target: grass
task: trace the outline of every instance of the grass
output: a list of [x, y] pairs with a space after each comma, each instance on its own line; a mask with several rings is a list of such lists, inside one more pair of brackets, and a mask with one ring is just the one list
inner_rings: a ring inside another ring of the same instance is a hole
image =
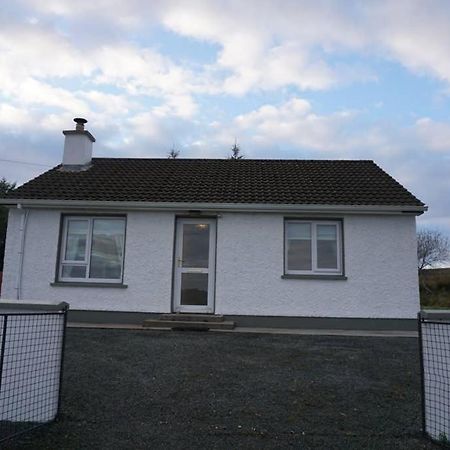
[[416, 338], [375, 338], [180, 332], [68, 329], [61, 416], [55, 423], [35, 431], [11, 443], [13, 448], [34, 449], [140, 448], [167, 449], [223, 449], [238, 448], [255, 449], [290, 448], [369, 449], [430, 449], [436, 447], [421, 436], [420, 374], [417, 342]]
[[450, 268], [446, 268], [444, 269], [429, 269], [422, 272], [420, 287], [420, 292], [421, 306], [424, 308], [439, 309], [443, 308], [450, 309]]

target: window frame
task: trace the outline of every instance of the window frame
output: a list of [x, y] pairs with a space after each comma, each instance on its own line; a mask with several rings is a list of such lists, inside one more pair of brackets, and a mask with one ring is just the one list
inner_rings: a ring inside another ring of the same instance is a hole
[[[283, 266], [284, 270], [284, 275], [300, 276], [325, 277], [344, 277], [344, 250], [343, 227], [343, 223], [342, 219], [327, 219], [285, 218], [284, 223], [284, 262]], [[291, 223], [298, 223], [309, 224], [311, 227], [311, 270], [294, 270], [288, 268], [288, 225]], [[332, 225], [336, 226], [337, 269], [318, 268], [317, 265], [317, 225]]]
[[[61, 218], [61, 227], [58, 252], [58, 258], [56, 272], [56, 280], [61, 283], [80, 284], [115, 284], [119, 285], [123, 284], [125, 259], [126, 238], [127, 224], [127, 215], [107, 215], [85, 214], [63, 214]], [[121, 220], [124, 224], [124, 234], [122, 248], [121, 274], [119, 278], [89, 278], [92, 254], [92, 242], [94, 219], [109, 220]], [[67, 248], [67, 233], [70, 220], [88, 221], [87, 235], [85, 253], [84, 261], [68, 260], [65, 259]], [[64, 265], [79, 266], [86, 267], [86, 276], [83, 278], [63, 277], [62, 270]]]

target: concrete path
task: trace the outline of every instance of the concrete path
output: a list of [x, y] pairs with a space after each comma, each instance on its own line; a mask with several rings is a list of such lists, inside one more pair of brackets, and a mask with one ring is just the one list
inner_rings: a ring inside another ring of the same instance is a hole
[[[418, 331], [384, 330], [338, 330], [334, 329], [330, 330], [324, 329], [296, 329], [274, 328], [261, 328], [237, 327], [232, 330], [215, 330], [209, 332], [232, 333], [251, 333], [276, 334], [326, 336], [349, 336], [372, 337], [399, 337], [418, 338]], [[73, 323], [68, 323], [68, 327], [77, 328], [119, 329], [150, 331], [170, 330], [170, 328], [150, 328], [135, 324], [112, 324], [90, 323]]]

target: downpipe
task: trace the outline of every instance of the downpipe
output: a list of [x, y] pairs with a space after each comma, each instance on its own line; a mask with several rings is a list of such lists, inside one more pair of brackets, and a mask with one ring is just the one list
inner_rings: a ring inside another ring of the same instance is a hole
[[16, 290], [16, 299], [19, 300], [21, 299], [22, 282], [23, 275], [24, 255], [27, 225], [29, 213], [29, 209], [23, 209], [21, 204], [18, 204], [16, 209], [23, 210], [23, 215], [22, 213], [19, 231], [20, 239], [20, 246], [18, 254], [19, 258], [18, 271], [17, 275]]

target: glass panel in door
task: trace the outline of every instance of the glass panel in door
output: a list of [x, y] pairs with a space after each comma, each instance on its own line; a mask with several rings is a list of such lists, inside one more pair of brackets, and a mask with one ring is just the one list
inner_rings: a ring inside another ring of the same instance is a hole
[[186, 224], [183, 225], [183, 230], [182, 263], [182, 267], [189, 268], [208, 268], [209, 260], [209, 244], [210, 228], [209, 224], [200, 223], [194, 224]]
[[181, 280], [181, 305], [191, 305], [206, 306], [208, 303], [208, 273], [182, 273]]

